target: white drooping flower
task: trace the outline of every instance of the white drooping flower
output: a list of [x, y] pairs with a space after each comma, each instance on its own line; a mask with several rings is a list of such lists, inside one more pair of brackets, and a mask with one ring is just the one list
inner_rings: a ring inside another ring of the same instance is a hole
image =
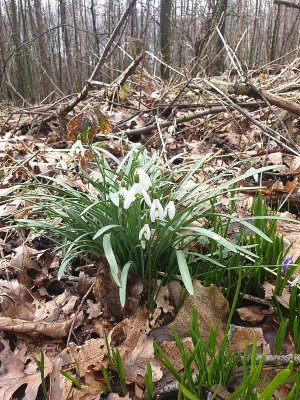
[[291, 282], [291, 286], [300, 285], [300, 275], [298, 276]]
[[154, 199], [151, 206], [150, 213], [150, 218], [153, 223], [157, 218], [159, 219], [163, 219], [164, 217], [164, 213], [163, 208], [158, 199]]
[[80, 139], [77, 139], [77, 140], [73, 145], [70, 151], [70, 154], [73, 158], [75, 153], [77, 155], [80, 154], [81, 154], [82, 159], [86, 150], [84, 148], [82, 143]]
[[128, 191], [126, 187], [126, 183], [123, 181], [122, 180], [120, 187], [121, 185], [119, 192], [119, 196], [125, 199], [128, 192]]
[[139, 168], [136, 171], [139, 177], [139, 183], [143, 186], [146, 191], [148, 190], [152, 183], [149, 176], [143, 169]]
[[[252, 175], [255, 182], [258, 183], [258, 175], [259, 174], [255, 173]], [[246, 172], [253, 172], [257, 170], [253, 167], [252, 167]]]
[[149, 240], [151, 235], [150, 228], [148, 224], [145, 224], [142, 228], [139, 233], [139, 240], [143, 239], [143, 238], [147, 240]]
[[68, 168], [66, 163], [61, 157], [60, 159], [56, 165], [56, 168], [59, 169], [67, 170], [67, 168]]
[[125, 209], [128, 209], [132, 202], [138, 197], [143, 197], [148, 206], [151, 207], [151, 200], [147, 192], [144, 188], [139, 182], [139, 176], [137, 173], [134, 178], [135, 182], [131, 188], [132, 189], [128, 190], [125, 197], [124, 206]]
[[174, 201], [170, 200], [172, 201], [169, 201], [169, 202], [165, 208], [164, 213], [164, 218], [168, 217], [167, 216], [171, 219], [173, 219], [175, 215], [176, 209], [175, 211], [175, 206]]

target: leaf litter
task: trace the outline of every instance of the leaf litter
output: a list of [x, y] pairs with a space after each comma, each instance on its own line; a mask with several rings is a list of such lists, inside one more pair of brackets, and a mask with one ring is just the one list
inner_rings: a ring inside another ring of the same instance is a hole
[[[124, 365], [126, 381], [130, 390], [128, 396], [122, 397], [120, 388], [109, 394], [108, 399], [142, 398], [144, 394], [144, 379], [148, 360], [151, 364], [154, 385], [169, 379], [164, 368], [154, 356], [153, 341], [157, 341], [179, 372], [183, 368], [180, 354], [175, 342], [172, 328], [174, 324], [185, 347], [192, 347], [186, 323], [191, 323], [192, 307], [196, 308], [201, 336], [207, 340], [210, 326], [215, 327], [219, 319], [218, 344], [222, 341], [231, 304], [216, 286], [205, 287], [198, 281], [194, 282], [195, 297], [187, 296], [181, 308], [177, 311], [181, 287], [177, 280], [162, 288], [152, 312], [147, 311], [145, 304], [146, 281], [133, 275], [129, 278], [128, 299], [124, 310], [119, 304], [117, 291], [102, 265], [87, 265], [79, 259], [73, 269], [74, 275], [67, 280], [57, 281], [56, 269], [59, 264], [59, 254], [52, 254], [52, 242], [23, 230], [11, 231], [8, 227], [0, 232], [1, 271], [0, 290], [0, 340], [1, 373], [0, 378], [0, 399], [20, 398], [33, 400], [37, 398], [41, 383], [39, 371], [33, 357], [39, 358], [39, 348], [43, 349], [45, 356], [45, 376], [49, 380], [49, 399], [99, 399], [104, 381], [102, 367], [109, 367], [104, 331], [108, 334], [110, 348], [119, 350]], [[0, 190], [1, 199], [0, 218], [22, 211], [23, 205], [8, 196], [18, 196], [21, 184], [29, 180], [31, 175], [56, 176], [78, 190], [86, 191], [86, 182], [76, 176], [76, 166], [64, 151], [75, 142], [83, 126], [90, 125], [91, 137], [102, 142], [102, 146], [117, 157], [121, 157], [123, 144], [116, 135], [126, 128], [129, 138], [137, 142], [146, 143], [156, 129], [134, 136], [129, 135], [132, 129], [142, 127], [154, 119], [150, 108], [175, 98], [171, 91], [162, 93], [154, 80], [146, 82], [137, 95], [133, 93], [122, 100], [116, 109], [106, 100], [95, 106], [90, 100], [76, 107], [75, 115], [69, 122], [69, 136], [62, 137], [55, 124], [49, 123], [37, 131], [30, 131], [31, 117], [22, 115], [19, 122], [12, 120], [6, 123], [3, 138], [0, 143], [0, 158], [3, 168]], [[231, 112], [178, 124], [165, 149], [168, 158], [181, 153], [180, 163], [198, 159], [210, 150], [215, 154], [196, 177], [199, 181], [220, 172], [240, 175], [250, 167], [250, 163], [228, 170], [234, 160], [252, 158], [254, 165], [283, 165], [275, 171], [262, 184], [268, 188], [261, 192], [275, 203], [288, 195], [293, 212], [289, 212], [288, 217], [296, 220], [296, 210], [300, 200], [298, 178], [300, 158], [290, 155], [278, 142], [270, 140], [266, 151], [259, 129], [250, 125], [248, 119]], [[251, 347], [255, 333], [259, 353], [272, 354], [279, 322], [271, 306], [267, 307], [251, 303], [247, 306], [238, 308], [235, 319], [235, 331], [231, 341], [232, 351], [244, 351], [246, 340]], [[278, 221], [278, 231], [283, 234], [286, 248], [294, 242], [290, 252], [296, 259], [299, 255], [299, 238], [297, 226], [290, 222]], [[59, 369], [74, 370], [75, 358], [81, 369], [82, 391], [71, 388], [71, 383], [59, 373]], [[237, 203], [236, 215], [249, 215], [253, 193], [250, 188]], [[201, 95], [198, 89], [186, 91], [182, 98], [188, 108]], [[285, 338], [283, 351], [290, 353], [296, 351], [289, 331]], [[272, 299], [275, 282], [265, 282], [264, 287], [266, 302]], [[285, 287], [282, 294], [276, 298], [288, 310], [290, 291]], [[161, 140], [157, 137], [148, 144], [148, 151], [162, 150]], [[141, 98], [144, 105], [142, 114], [134, 114], [127, 107], [129, 103], [138, 109]], [[67, 171], [56, 167], [60, 160], [67, 162]], [[178, 112], [177, 118], [194, 112], [188, 109]], [[224, 387], [218, 393], [225, 398], [229, 394]], [[257, 186], [253, 179], [248, 179], [245, 186]], [[93, 284], [93, 289], [83, 303], [81, 302]], [[281, 209], [278, 216], [287, 216], [287, 211]], [[96, 91], [93, 97], [103, 98], [103, 94]], [[272, 378], [273, 368], [265, 373]], [[263, 111], [258, 118], [264, 120]], [[113, 381], [118, 378], [111, 372]], [[287, 389], [282, 387], [281, 392], [287, 393]], [[296, 132], [297, 123], [294, 119], [294, 128]], [[277, 392], [280, 399], [284, 395]], [[296, 270], [294, 277], [300, 274]], [[236, 376], [236, 381], [243, 378]], [[164, 121], [160, 116], [159, 123]]]

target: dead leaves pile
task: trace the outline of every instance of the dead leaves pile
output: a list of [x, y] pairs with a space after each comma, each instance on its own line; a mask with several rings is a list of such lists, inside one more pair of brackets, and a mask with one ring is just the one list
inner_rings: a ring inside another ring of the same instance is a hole
[[[108, 333], [108, 340], [111, 347], [119, 350], [124, 365], [126, 381], [130, 390], [130, 397], [142, 398], [147, 361], [151, 364], [154, 384], [173, 381], [154, 355], [153, 341], [157, 341], [178, 372], [182, 369], [181, 357], [173, 337], [172, 326], [174, 325], [184, 345], [191, 348], [192, 344], [188, 332], [187, 323], [191, 323], [192, 307], [197, 310], [201, 336], [206, 340], [211, 326], [215, 327], [219, 320], [218, 343], [222, 341], [229, 312], [229, 304], [216, 286], [204, 287], [196, 280], [194, 284], [195, 298], [187, 296], [179, 312], [175, 315], [175, 310], [178, 304], [180, 289], [180, 283], [175, 281], [162, 289], [158, 297], [155, 309], [150, 313], [143, 304], [136, 301], [142, 292], [145, 281], [135, 279], [129, 293], [129, 306], [133, 312], [119, 322], [113, 324], [103, 319], [99, 304], [92, 295], [76, 316], [76, 323], [72, 326], [75, 341], [81, 340], [82, 346], [71, 342], [66, 348], [65, 344], [79, 303], [79, 296], [71, 293], [71, 289], [66, 289], [59, 295], [50, 297], [44, 287], [34, 292], [16, 281], [0, 280], [1, 311], [0, 328], [4, 332], [1, 336], [0, 354], [3, 372], [0, 377], [0, 399], [6, 400], [20, 392], [24, 393], [25, 399], [35, 400], [41, 383], [40, 376], [33, 358], [38, 356], [39, 348], [43, 348], [45, 356], [45, 376], [49, 376], [50, 399], [84, 399], [98, 399], [101, 392], [101, 384], [105, 383], [101, 366], [109, 367], [104, 336], [104, 327]], [[246, 339], [249, 346], [253, 341], [253, 335], [256, 335], [258, 348], [260, 353], [270, 354], [276, 336], [270, 334], [274, 329], [269, 319], [265, 328], [251, 328], [237, 327], [231, 342], [232, 350], [238, 352], [243, 351]], [[74, 369], [74, 358], [79, 362], [82, 386], [82, 390], [71, 388], [71, 383], [59, 373], [59, 369]], [[263, 311], [258, 308], [249, 307], [238, 310], [241, 317], [254, 325], [260, 321]], [[292, 339], [289, 335], [286, 339], [285, 350], [293, 351]], [[111, 393], [109, 398], [122, 398]], [[112, 374], [111, 379], [117, 381], [117, 377]], [[265, 296], [268, 300], [268, 289]], [[91, 338], [96, 334], [97, 338]]]

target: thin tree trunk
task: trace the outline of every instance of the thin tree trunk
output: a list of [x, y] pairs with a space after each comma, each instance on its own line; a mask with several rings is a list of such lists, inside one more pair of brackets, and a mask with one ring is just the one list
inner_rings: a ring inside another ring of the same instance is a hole
[[38, 33], [40, 36], [38, 40], [40, 53], [41, 65], [44, 70], [42, 74], [43, 90], [44, 88], [43, 95], [48, 96], [51, 91], [51, 83], [49, 79], [52, 76], [51, 71], [50, 62], [48, 54], [45, 36], [44, 34], [45, 30], [43, 21], [42, 16], [41, 4], [40, 0], [34, 0], [34, 5], [36, 18], [38, 29]]
[[[221, 0], [218, 4], [218, 8], [217, 13], [218, 17], [216, 22], [217, 22], [221, 19], [220, 27], [219, 29], [223, 37], [225, 36], [226, 19], [226, 15], [228, 3], [228, 0]], [[220, 36], [218, 36], [216, 47], [216, 53], [218, 54], [220, 53], [219, 57], [217, 61], [218, 68], [218, 72], [222, 72], [221, 73], [225, 71], [225, 60], [226, 58], [224, 50], [224, 45], [222, 40]]]
[[66, 59], [67, 68], [69, 84], [72, 91], [74, 92], [75, 90], [74, 72], [73, 65], [70, 42], [68, 32], [68, 30], [66, 26], [67, 22], [66, 11], [66, 1], [64, 0], [60, 0], [60, 9], [63, 38], [65, 47]]
[[272, 36], [272, 41], [270, 55], [270, 61], [273, 61], [276, 57], [276, 51], [278, 47], [279, 29], [280, 25], [281, 13], [281, 7], [279, 4], [276, 15], [275, 20]]
[[[169, 65], [171, 61], [171, 0], [161, 0], [160, 21], [160, 39], [161, 47], [162, 59], [165, 63]], [[169, 68], [162, 64], [161, 65], [161, 75], [163, 79], [168, 80], [170, 77], [170, 72]]]
[[[24, 78], [25, 75], [23, 59], [22, 56], [21, 51], [17, 51], [15, 55], [17, 71], [17, 89], [19, 94], [24, 98], [26, 97], [26, 94]], [[17, 9], [16, 5], [15, 0], [11, 0], [10, 3], [11, 18], [12, 28], [12, 39], [15, 49], [19, 47], [20, 45], [20, 40], [19, 23], [17, 15]]]
[[[35, 102], [34, 93], [34, 87], [32, 75], [31, 64], [29, 54], [26, 52], [24, 56], [26, 69], [27, 70], [26, 79], [27, 80], [26, 85], [28, 92], [27, 96], [30, 98], [30, 102], [33, 103]], [[29, 40], [27, 23], [26, 15], [22, 1], [19, 1], [19, 6], [22, 19], [23, 34], [24, 40], [24, 41], [28, 41]], [[26, 8], [26, 3], [25, 6]]]

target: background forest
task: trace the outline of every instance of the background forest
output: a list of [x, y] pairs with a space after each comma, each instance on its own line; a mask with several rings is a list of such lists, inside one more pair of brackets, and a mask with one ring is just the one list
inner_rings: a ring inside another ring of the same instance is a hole
[[300, 400], [300, 234], [300, 0], [0, 0], [0, 400], [145, 400], [175, 398], [180, 400]]
[[[169, 78], [169, 69], [164, 70], [155, 57], [162, 59], [174, 68], [191, 71], [196, 62], [200, 74], [218, 75], [231, 67], [221, 38], [215, 29], [218, 27], [226, 42], [236, 53], [246, 70], [258, 68], [272, 61], [277, 65], [289, 63], [297, 56], [296, 52], [300, 42], [300, 15], [296, 1], [293, 7], [286, 7], [283, 1], [264, 0], [138, 0], [122, 37], [116, 45], [117, 49], [102, 70], [97, 79], [104, 82], [110, 82], [120, 74], [138, 54], [145, 50], [153, 55], [147, 57], [144, 66], [152, 74]], [[28, 105], [47, 99], [63, 96], [80, 90], [93, 70], [107, 41], [125, 9], [129, 1], [105, 0], [1, 0], [0, 19], [0, 97], [21, 101]]]

